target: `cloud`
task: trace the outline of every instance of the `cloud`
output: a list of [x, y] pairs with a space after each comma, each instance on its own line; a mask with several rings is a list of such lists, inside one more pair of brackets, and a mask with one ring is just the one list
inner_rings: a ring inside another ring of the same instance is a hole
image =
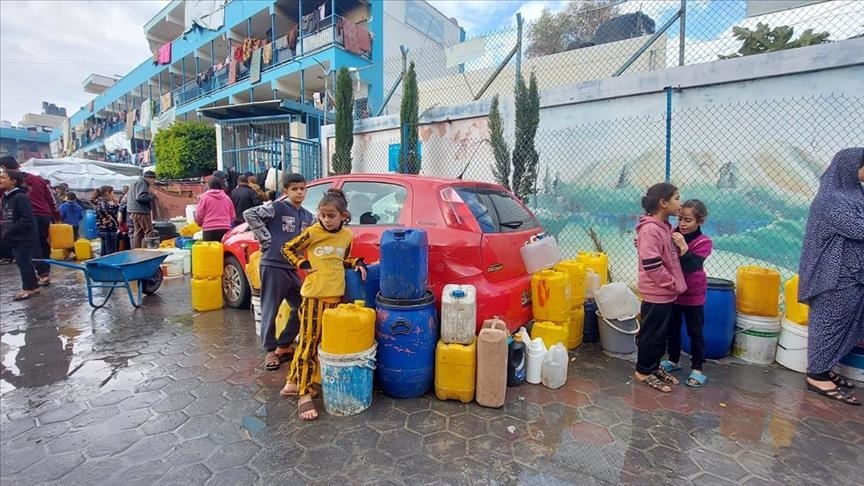
[[28, 112], [40, 113], [42, 101], [48, 101], [65, 108], [70, 116], [95, 96], [84, 92], [82, 82], [91, 73], [110, 75], [124, 75], [151, 55], [142, 27], [156, 13], [167, 4], [168, 0], [118, 2], [108, 1], [0, 1], [0, 112], [0, 119], [16, 123]]
[[519, 1], [489, 0], [468, 0], [464, 1], [444, 0], [427, 0], [431, 5], [448, 17], [456, 18], [465, 31], [469, 38], [494, 30], [506, 24], [504, 19], [514, 12], [525, 2]]

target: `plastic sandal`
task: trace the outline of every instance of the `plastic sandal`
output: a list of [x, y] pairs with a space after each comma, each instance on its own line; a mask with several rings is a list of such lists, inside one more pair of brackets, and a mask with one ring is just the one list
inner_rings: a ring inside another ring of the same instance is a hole
[[660, 361], [660, 367], [667, 373], [671, 373], [682, 369], [682, 367], [678, 364], [665, 359]]
[[830, 381], [832, 381], [836, 386], [844, 388], [852, 389], [856, 388], [855, 384], [849, 381], [843, 377], [837, 374], [832, 371], [829, 371], [829, 375]]
[[821, 395], [848, 405], [859, 406], [862, 404], [854, 397], [836, 387], [830, 390], [823, 390], [816, 386], [809, 383], [807, 383], [807, 389]]
[[665, 371], [661, 368], [658, 368], [653, 375], [664, 382], [675, 385], [679, 384], [679, 380]]
[[26, 300], [35, 295], [39, 294], [39, 289], [34, 289], [32, 290], [23, 290], [18, 292], [13, 296], [12, 300], [15, 301]]
[[693, 370], [688, 377], [685, 382], [685, 386], [692, 388], [702, 388], [707, 380], [708, 378], [705, 374], [699, 371]]
[[267, 353], [265, 357], [264, 364], [264, 368], [269, 371], [279, 370], [280, 364], [280, 360], [276, 353], [271, 351]]
[[665, 393], [670, 393], [673, 389], [667, 384], [654, 375], [649, 375], [643, 379], [639, 378], [638, 375], [634, 375], [634, 379], [643, 384], [655, 390]]
[[[302, 420], [309, 421], [313, 421], [318, 418], [318, 414], [314, 403], [311, 398], [307, 401], [298, 403], [298, 417]], [[315, 415], [307, 418], [303, 416], [308, 412], [314, 412]]]

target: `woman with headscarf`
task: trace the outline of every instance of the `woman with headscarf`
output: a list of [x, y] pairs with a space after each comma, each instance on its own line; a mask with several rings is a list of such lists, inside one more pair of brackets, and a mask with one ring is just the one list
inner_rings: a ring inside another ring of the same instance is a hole
[[833, 372], [833, 367], [858, 343], [864, 340], [864, 185], [864, 147], [844, 149], [837, 154], [820, 180], [819, 188], [809, 212], [799, 269], [800, 283], [798, 300], [810, 306], [809, 319], [807, 388], [821, 395], [851, 405], [861, 404], [850, 392], [854, 384]]

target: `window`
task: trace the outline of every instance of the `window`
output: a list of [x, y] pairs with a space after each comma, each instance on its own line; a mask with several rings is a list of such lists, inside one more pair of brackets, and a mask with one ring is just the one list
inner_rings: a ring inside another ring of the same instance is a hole
[[407, 196], [407, 190], [402, 186], [395, 184], [376, 182], [345, 182], [342, 187], [349, 204], [348, 209], [352, 216], [350, 224], [361, 225], [397, 225]]
[[326, 183], [309, 186], [307, 188], [306, 196], [302, 205], [306, 209], [312, 213], [317, 218], [318, 205], [320, 202], [324, 194], [328, 189], [332, 188], [332, 184]]
[[522, 231], [539, 227], [537, 221], [526, 208], [522, 205], [509, 193], [492, 189], [486, 189], [459, 187], [457, 191], [471, 211], [484, 233], [501, 233]]

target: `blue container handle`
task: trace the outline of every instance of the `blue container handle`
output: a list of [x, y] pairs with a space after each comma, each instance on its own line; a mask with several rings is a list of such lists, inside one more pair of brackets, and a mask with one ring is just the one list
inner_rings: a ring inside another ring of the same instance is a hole
[[392, 334], [408, 335], [413, 327], [410, 322], [406, 321], [404, 318], [400, 317], [395, 322], [390, 325], [390, 330]]
[[392, 230], [394, 238], [399, 239], [404, 239], [406, 234], [406, 230], [402, 229], [394, 229], [396, 230]]

